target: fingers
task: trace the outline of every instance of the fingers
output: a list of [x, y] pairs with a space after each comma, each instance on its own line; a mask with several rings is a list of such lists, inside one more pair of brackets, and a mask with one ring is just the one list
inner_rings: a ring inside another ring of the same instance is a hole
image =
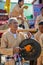
[[20, 53], [18, 52], [22, 49], [18, 47], [14, 48], [13, 49], [14, 53]]

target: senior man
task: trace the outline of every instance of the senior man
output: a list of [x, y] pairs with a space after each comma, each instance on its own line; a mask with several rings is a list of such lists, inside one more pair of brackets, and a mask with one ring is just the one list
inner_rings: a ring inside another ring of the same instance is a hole
[[[13, 56], [15, 53], [19, 53], [20, 47], [19, 49], [19, 45], [21, 42], [22, 41], [31, 35], [28, 36], [21, 32], [18, 33], [17, 31], [18, 29], [18, 22], [16, 18], [14, 17], [11, 18], [9, 18], [8, 23], [9, 29], [4, 33], [3, 34], [1, 40], [1, 47], [4, 48], [9, 49], [7, 48], [13, 49]], [[12, 59], [8, 61], [9, 63], [9, 65], [12, 64], [10, 65], [15, 65], [15, 63], [14, 59]], [[6, 65], [8, 65], [7, 62]]]

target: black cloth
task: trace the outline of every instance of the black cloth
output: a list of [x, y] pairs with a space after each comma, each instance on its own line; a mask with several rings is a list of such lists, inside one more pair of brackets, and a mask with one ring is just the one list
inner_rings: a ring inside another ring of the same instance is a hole
[[37, 65], [37, 59], [30, 61], [30, 65]]

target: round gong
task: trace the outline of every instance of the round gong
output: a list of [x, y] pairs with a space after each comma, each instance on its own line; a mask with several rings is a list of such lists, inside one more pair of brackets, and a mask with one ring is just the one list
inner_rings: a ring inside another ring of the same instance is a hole
[[33, 39], [27, 39], [23, 40], [20, 44], [21, 45], [19, 45], [22, 50], [20, 52], [21, 56], [26, 60], [33, 60], [37, 59], [40, 55], [41, 51], [41, 47], [39, 43]]

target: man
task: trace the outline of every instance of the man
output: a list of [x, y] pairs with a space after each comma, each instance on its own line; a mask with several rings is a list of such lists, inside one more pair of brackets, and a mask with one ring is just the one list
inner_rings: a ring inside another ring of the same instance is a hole
[[[39, 29], [38, 32], [34, 35], [36, 41], [40, 43], [42, 49], [43, 43], [42, 43], [42, 39], [43, 39], [42, 35], [43, 35], [43, 21], [39, 22], [38, 28], [39, 27]], [[41, 57], [41, 55], [43, 55], [41, 50], [41, 54], [40, 57], [38, 58], [37, 65], [41, 65], [42, 60], [41, 60], [42, 57]], [[42, 37], [42, 38], [41, 38]]]
[[[17, 31], [18, 29], [18, 22], [16, 18], [14, 17], [10, 18], [9, 17], [8, 23], [9, 29], [2, 35], [1, 42], [1, 47], [7, 49], [13, 49], [13, 53], [16, 54], [14, 53], [19, 53], [19, 50], [22, 50], [19, 48], [19, 44], [22, 43], [20, 42], [27, 38], [30, 38], [31, 36], [29, 32], [28, 35], [21, 32], [18, 33]], [[13, 58], [11, 61], [10, 59], [9, 61], [9, 65], [15, 65], [14, 62]], [[12, 64], [11, 62], [12, 61]], [[7, 64], [6, 63], [6, 65], [7, 65]]]
[[[18, 0], [18, 4], [16, 4], [12, 11], [13, 12], [11, 12], [9, 17], [16, 17], [22, 19], [22, 21], [24, 17], [25, 19], [23, 12], [23, 10], [28, 8], [28, 6], [24, 6], [24, 0]], [[35, 4], [33, 3], [37, 0], [33, 0], [32, 4]], [[19, 16], [20, 16], [21, 17], [19, 17]]]
[[[11, 18], [8, 20], [8, 25], [10, 29], [6, 31], [7, 32], [2, 35], [1, 42], [2, 44], [1, 45], [2, 47], [6, 47], [7, 43], [4, 42], [10, 41], [8, 42], [9, 43], [8, 47], [12, 47], [17, 44], [11, 44], [14, 43], [15, 40], [13, 39], [14, 38], [16, 39], [16, 36], [18, 37], [18, 35], [16, 35], [16, 32], [18, 28], [18, 24], [16, 18]], [[7, 39], [6, 37], [8, 37], [8, 40]], [[11, 37], [11, 39], [9, 37]], [[18, 46], [19, 44], [17, 45]], [[3, 38], [5, 38], [3, 39]], [[20, 35], [19, 36], [20, 36]], [[23, 38], [24, 38], [24, 37]], [[5, 39], [5, 40], [4, 40]], [[9, 39], [10, 39], [10, 40]], [[12, 40], [11, 39], [12, 39]], [[19, 39], [20, 40], [20, 39]], [[13, 40], [13, 41], [12, 41]], [[3, 43], [2, 42], [3, 42]]]
[[[18, 48], [21, 41], [25, 39], [26, 38], [24, 34], [20, 32], [21, 33], [17, 33], [18, 26], [17, 19], [15, 18], [11, 18], [8, 20], [8, 24], [9, 28], [2, 36], [1, 41], [1, 47], [3, 48], [7, 48], [5, 49], [9, 48], [13, 49], [13, 53], [16, 54], [14, 53], [18, 53], [20, 48]], [[15, 65], [12, 61], [12, 65], [14, 64]], [[10, 59], [9, 62], [11, 63]], [[9, 63], [9, 65], [10, 65], [10, 64]]]
[[24, 0], [18, 0], [18, 4], [15, 5], [12, 11], [9, 16], [10, 17], [16, 17], [18, 20], [18, 24], [22, 24], [21, 23], [23, 20], [26, 25], [26, 27], [28, 27], [29, 28], [27, 23], [28, 23], [25, 17], [24, 18], [24, 14], [23, 10], [28, 8], [28, 6], [24, 6]]
[[23, 20], [24, 17], [23, 13], [23, 9], [26, 8], [27, 10], [28, 7], [23, 6], [24, 4], [24, 0], [18, 0], [18, 5], [17, 3], [10, 14], [11, 17], [15, 17], [19, 19]]
[[41, 21], [43, 21], [43, 7], [40, 9], [41, 13], [38, 17], [37, 15], [35, 26], [36, 29], [38, 29], [38, 23]]

